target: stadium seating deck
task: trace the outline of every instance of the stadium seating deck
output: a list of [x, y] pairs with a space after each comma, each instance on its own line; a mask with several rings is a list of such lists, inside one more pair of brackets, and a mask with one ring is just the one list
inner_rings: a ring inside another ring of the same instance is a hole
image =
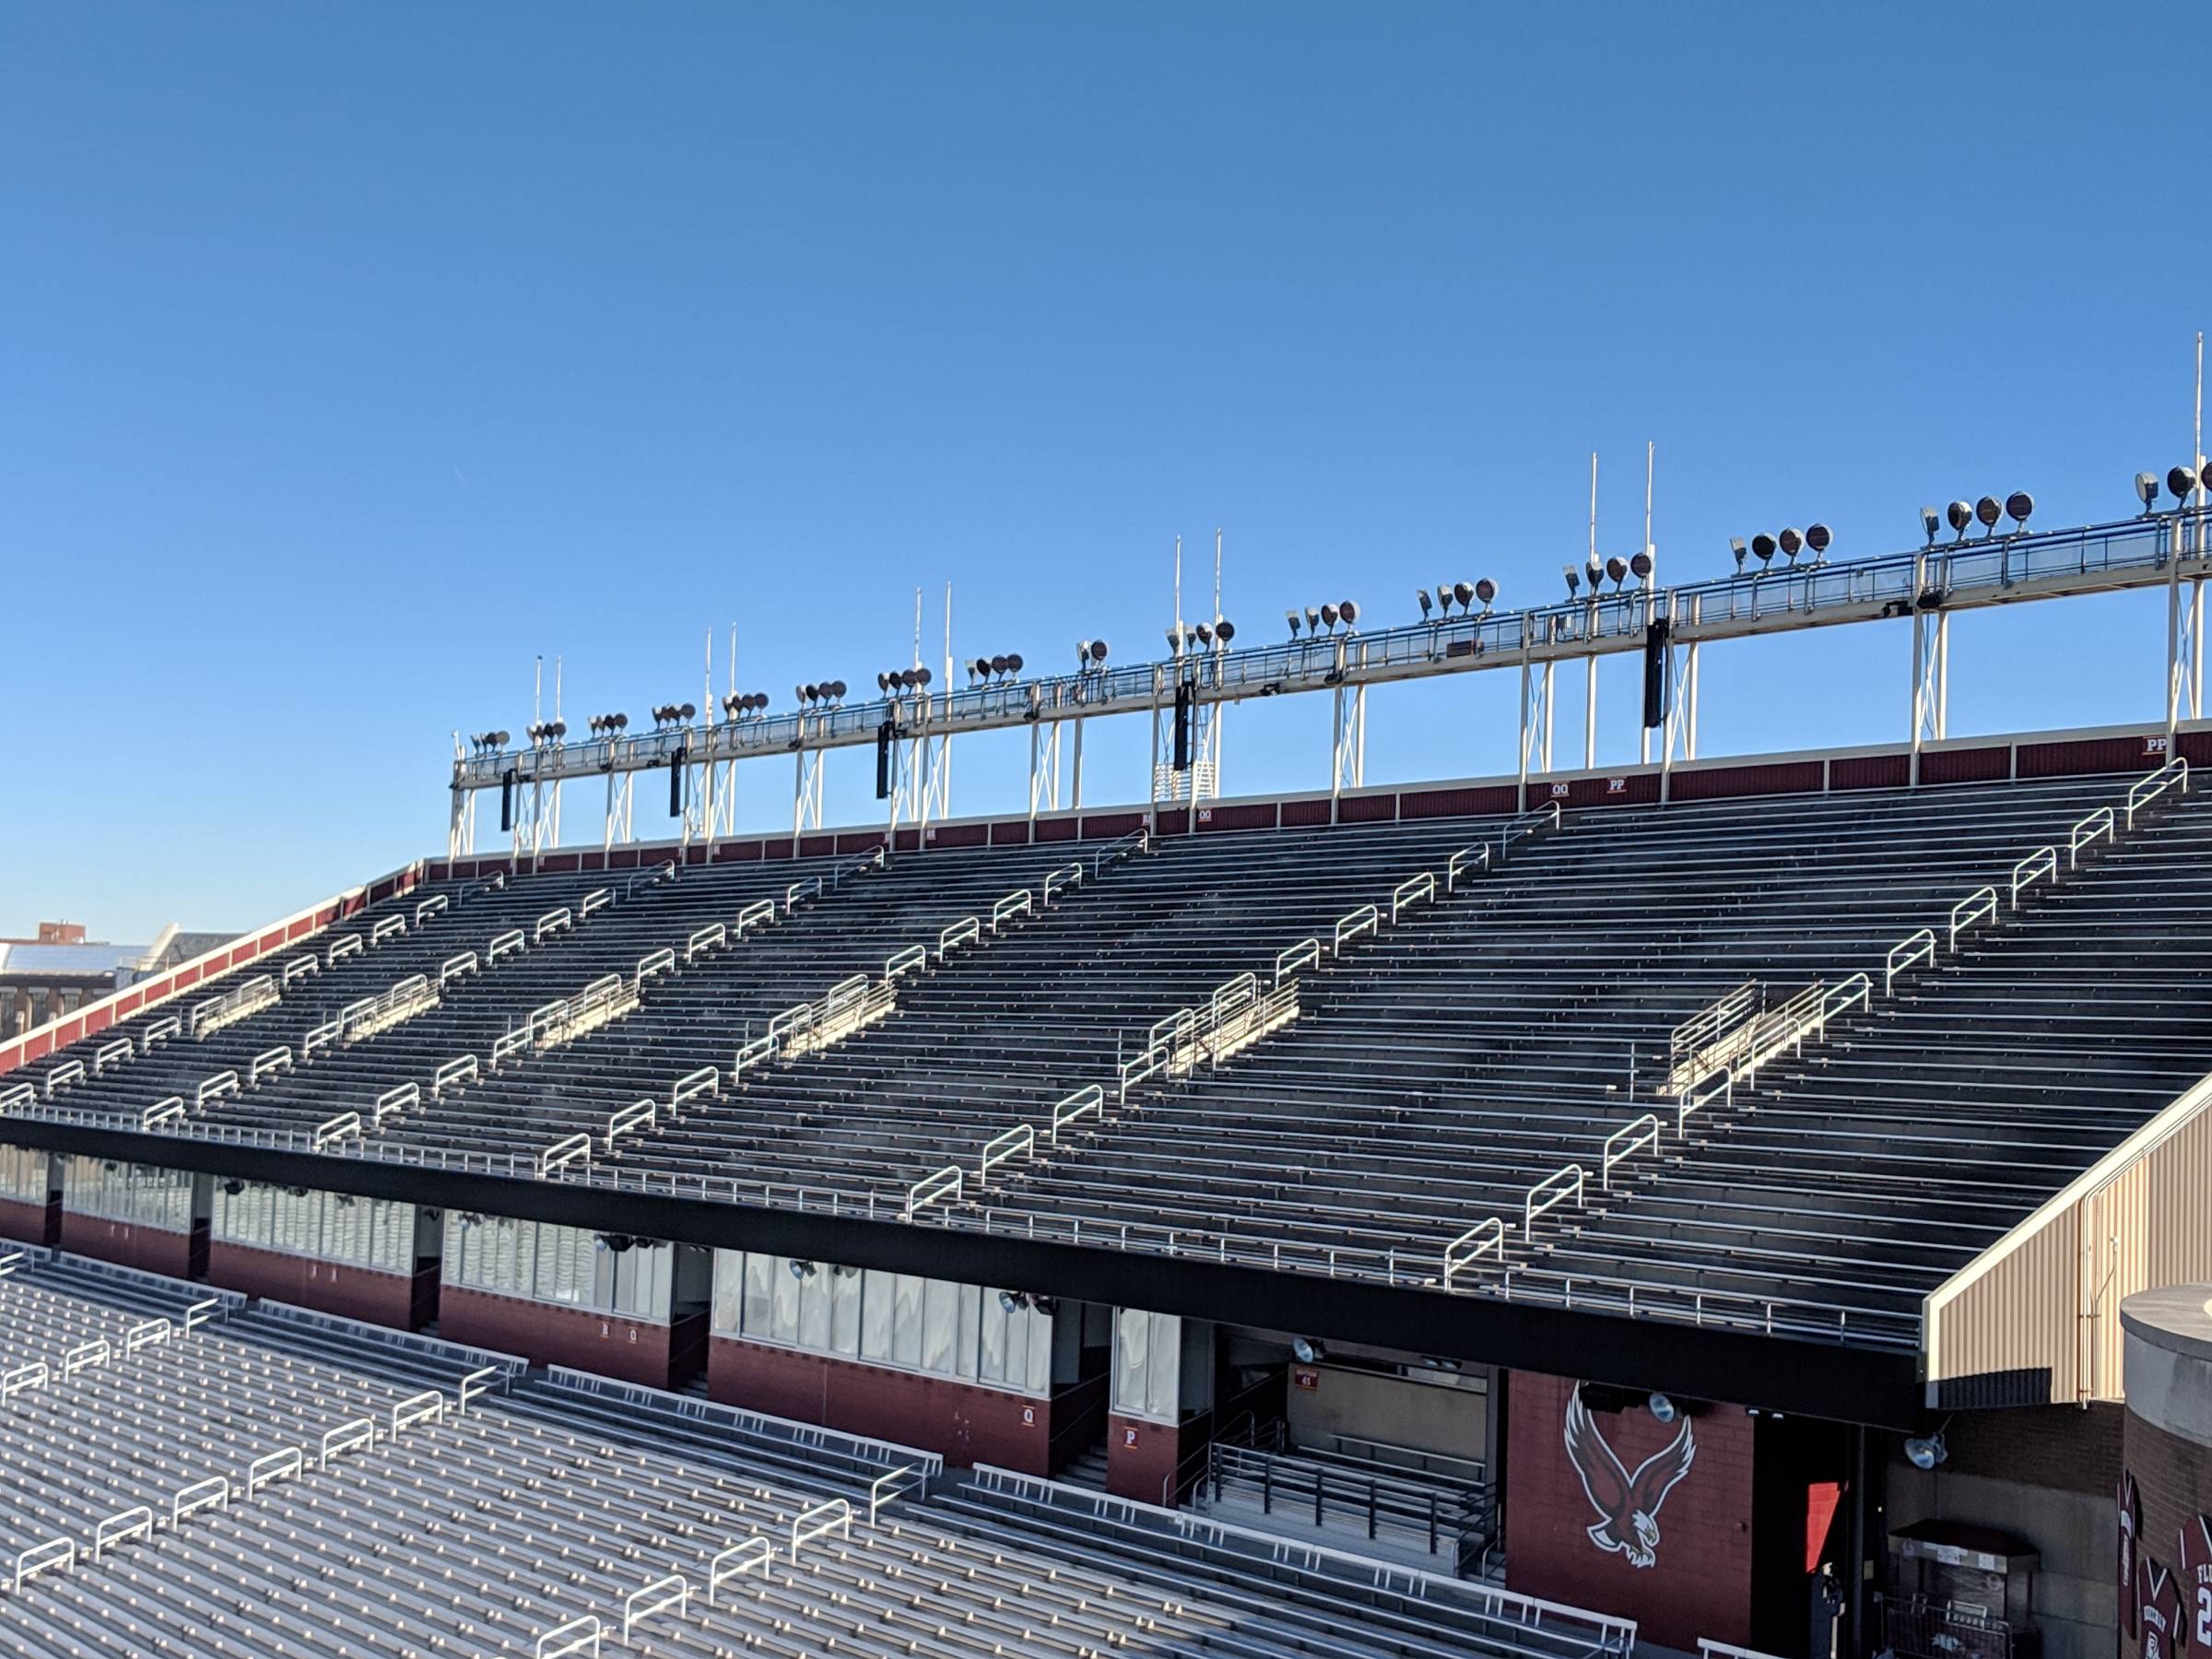
[[[2097, 778], [1584, 810], [1546, 834], [1490, 818], [1164, 838], [1143, 851], [1088, 843], [647, 870], [612, 883], [569, 875], [441, 884], [384, 903], [312, 942], [320, 967], [236, 1023], [147, 1046], [155, 1008], [25, 1073], [39, 1100], [15, 1108], [132, 1123], [168, 1099], [176, 1133], [298, 1135], [413, 1084], [421, 1097], [337, 1149], [518, 1169], [572, 1135], [589, 1143], [562, 1178], [896, 1217], [935, 1171], [960, 1171], [919, 1215], [926, 1222], [1899, 1347], [1916, 1344], [1919, 1298], [2204, 1072], [2212, 1041], [2198, 959], [2205, 808], [2184, 794], [1975, 930], [1743, 1093], [1677, 1130], [1677, 1102], [1662, 1095], [1670, 1031], [1733, 987], [1756, 980], [1773, 997], [1869, 970], [1915, 928], [1944, 933], [1954, 904], [2120, 798], [2125, 785]], [[1248, 1046], [1118, 1088], [1169, 1019], [1241, 973], [1297, 1001]], [[902, 952], [927, 964], [896, 979], [896, 1007], [863, 1031], [736, 1072], [735, 1054], [785, 1009], [854, 976], [879, 984]], [[430, 978], [465, 951], [477, 959], [431, 1006], [253, 1080], [254, 1061], [412, 974]], [[493, 1053], [557, 1001], [618, 980], [638, 1005], [570, 1041]], [[1528, 1224], [1531, 1189], [1572, 1166], [1583, 1198]], [[1494, 1218], [1503, 1246], [1447, 1274], [1447, 1249]], [[433, 1089], [437, 1068], [460, 1054], [482, 1060], [480, 1075]], [[1097, 1086], [1100, 1104], [1053, 1133], [1055, 1107]], [[1660, 1132], [1612, 1159], [1607, 1147], [1650, 1115]], [[1336, 932], [1371, 904], [1375, 924], [1336, 950]], [[137, 1046], [96, 1076], [89, 1062], [121, 1037]], [[654, 1107], [618, 1140], [609, 1123], [640, 1101]], [[200, 1101], [199, 1084], [229, 1071], [241, 1087]], [[947, 932], [973, 918], [974, 942], [943, 948]]]
[[[124, 1651], [211, 1654], [420, 1653], [534, 1654], [590, 1638], [657, 1651], [788, 1655], [1088, 1655], [1124, 1648], [1164, 1654], [1362, 1659], [1564, 1659], [1629, 1651], [1632, 1625], [992, 1472], [946, 1491], [935, 1458], [690, 1400], [559, 1372], [532, 1376], [498, 1357], [226, 1297], [184, 1329], [199, 1288], [29, 1253], [0, 1284], [0, 1323], [11, 1363], [34, 1351], [57, 1361], [48, 1377], [8, 1396], [9, 1467], [0, 1484], [0, 1636], [11, 1652], [44, 1657]], [[60, 1356], [102, 1340], [111, 1351], [61, 1375]], [[166, 1314], [167, 1336], [125, 1347], [127, 1333]]]

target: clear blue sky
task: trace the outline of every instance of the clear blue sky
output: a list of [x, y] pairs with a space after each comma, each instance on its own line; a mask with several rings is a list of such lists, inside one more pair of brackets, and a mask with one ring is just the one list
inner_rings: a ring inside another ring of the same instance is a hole
[[[0, 934], [59, 914], [130, 939], [168, 922], [243, 926], [442, 846], [452, 730], [526, 724], [534, 655], [566, 655], [568, 715], [698, 696], [702, 630], [739, 622], [742, 684], [864, 681], [907, 652], [914, 586], [956, 582], [956, 648], [1058, 663], [1086, 632], [1134, 661], [1168, 618], [1171, 538], [1228, 532], [1227, 612], [1270, 638], [1285, 606], [1352, 594], [1380, 618], [1409, 615], [1416, 582], [1491, 574], [1508, 602], [1549, 596], [1583, 542], [1587, 453], [1604, 453], [1601, 544], [1634, 545], [1644, 440], [1658, 442], [1657, 546], [1674, 577], [1723, 569], [1729, 535], [1826, 518], [1842, 556], [1910, 545], [1920, 502], [2028, 487], [2049, 524], [2125, 514], [2132, 472], [2186, 455], [2192, 335], [2212, 317], [2205, 7], [1377, 6], [53, 5], [0, 10], [0, 689], [13, 749], [0, 818]], [[1955, 732], [2143, 717], [2159, 706], [2162, 609], [2142, 599], [1960, 623], [1954, 648]], [[1901, 624], [1708, 656], [1705, 751], [1902, 737], [1908, 650]], [[1370, 781], [1508, 771], [1514, 747], [1509, 676], [1376, 700]], [[1231, 794], [1325, 783], [1326, 702], [1287, 699], [1230, 727]], [[975, 740], [957, 767], [956, 812], [1018, 803], [1025, 741]], [[1093, 740], [1092, 799], [1140, 796], [1146, 733]], [[833, 769], [832, 818], [874, 818], [866, 758]], [[1627, 665], [1606, 690], [1605, 756], [1633, 754]], [[788, 822], [788, 768], [748, 780], [747, 819]]]

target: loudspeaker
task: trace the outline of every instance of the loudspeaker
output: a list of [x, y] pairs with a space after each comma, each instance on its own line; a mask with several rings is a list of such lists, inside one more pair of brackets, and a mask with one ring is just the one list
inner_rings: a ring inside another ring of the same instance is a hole
[[1647, 626], [1644, 656], [1642, 724], [1647, 729], [1663, 726], [1668, 715], [1672, 698], [1672, 660], [1669, 647], [1671, 626], [1669, 618], [1656, 618]]
[[895, 721], [888, 716], [879, 724], [877, 743], [876, 799], [887, 799], [890, 795], [893, 752], [897, 733]]
[[1172, 765], [1176, 771], [1187, 771], [1191, 767], [1192, 727], [1194, 700], [1194, 684], [1187, 679], [1179, 683], [1176, 690], [1174, 711]]
[[512, 767], [502, 772], [500, 789], [500, 829], [502, 833], [512, 832], [513, 827], [513, 794], [517, 773]]

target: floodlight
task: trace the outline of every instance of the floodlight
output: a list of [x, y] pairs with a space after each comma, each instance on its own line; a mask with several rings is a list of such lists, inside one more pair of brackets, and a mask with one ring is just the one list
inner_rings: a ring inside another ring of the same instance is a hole
[[1348, 629], [1357, 622], [1360, 609], [1355, 600], [1347, 599], [1340, 602], [1337, 606], [1338, 613], [1343, 622]]
[[1628, 573], [1627, 562], [1617, 556], [1607, 559], [1606, 565], [1606, 573], [1615, 583], [1617, 591]]
[[2170, 469], [2166, 477], [2167, 488], [2178, 502], [2183, 500], [2196, 487], [2198, 479], [2195, 471], [2189, 466], [2178, 465]]
[[1432, 602], [1428, 590], [1425, 586], [1417, 589], [1417, 603], [1424, 620], [1430, 617], [1432, 609]]
[[1941, 527], [1942, 517], [1934, 506], [1924, 505], [1919, 510], [1928, 546], [1933, 546]]
[[1775, 554], [1778, 544], [1773, 536], [1765, 533], [1759, 533], [1751, 540], [1751, 550], [1764, 568]]
[[1339, 609], [1335, 605], [1324, 603], [1319, 609], [1319, 614], [1323, 623], [1332, 630], [1336, 626], [1339, 617]]
[[1498, 590], [1495, 582], [1487, 578], [1477, 580], [1475, 588], [1476, 594], [1487, 611], [1494, 602]]
[[1288, 609], [1286, 614], [1290, 638], [1294, 641], [1298, 636], [1302, 619], [1300, 612], [1295, 609]]
[[1212, 629], [1208, 624], [1202, 622], [1195, 625], [1194, 631], [1200, 644], [1210, 647], [1213, 640]]
[[1630, 558], [1630, 570], [1641, 582], [1648, 582], [1653, 568], [1653, 560], [1649, 552], [1641, 550]]
[[1225, 645], [1233, 640], [1236, 630], [1233, 622], [1225, 618], [1216, 620], [1215, 630], [1217, 639]]
[[1647, 1406], [1653, 1418], [1663, 1425], [1673, 1424], [1680, 1415], [1679, 1407], [1664, 1393], [1653, 1392], [1648, 1396]]
[[997, 1294], [997, 1301], [1003, 1312], [1009, 1315], [1017, 1313], [1024, 1307], [1024, 1299], [1021, 1293], [1007, 1289], [1000, 1289]]
[[[1007, 671], [1010, 675], [1018, 676], [1023, 668], [1023, 658], [1018, 652], [1006, 654], [1006, 660]], [[929, 682], [929, 671], [925, 666], [921, 672], [924, 686]]]
[[1304, 1336], [1296, 1336], [1291, 1345], [1294, 1357], [1301, 1363], [1314, 1363], [1325, 1358], [1326, 1354], [1325, 1346], [1321, 1340]]
[[[1563, 574], [1568, 591], [1571, 601], [1578, 592], [1582, 582], [1582, 574], [1579, 567], [1571, 564], [1562, 566]], [[1741, 556], [1741, 543], [1737, 544], [1739, 562]]]
[[816, 1264], [808, 1260], [794, 1259], [788, 1262], [788, 1269], [794, 1279], [803, 1282], [815, 1276], [817, 1269]]
[[1973, 522], [1973, 508], [1964, 500], [1953, 500], [1946, 510], [1947, 524], [1961, 541]]
[[1594, 554], [1590, 557], [1586, 568], [1585, 574], [1588, 584], [1594, 598], [1603, 579], [1604, 568], [1602, 560]]
[[1007, 671], [1008, 662], [1005, 653], [996, 653], [989, 661], [989, 671], [994, 675], [1003, 675]]
[[1987, 531], [1993, 533], [2003, 513], [2002, 503], [1993, 495], [1985, 495], [1978, 499], [1974, 511], [1976, 519]]
[[1738, 575], [1743, 574], [1747, 550], [1747, 545], [1741, 537], [1731, 537], [1730, 546]]
[[1780, 533], [1779, 541], [1780, 549], [1794, 562], [1804, 545], [1803, 535], [1794, 527], [1786, 527]]
[[1463, 581], [1454, 584], [1453, 592], [1455, 598], [1464, 610], [1470, 607], [1475, 590], [1470, 583]]
[[1822, 523], [1817, 522], [1808, 526], [1805, 534], [1806, 545], [1815, 553], [1817, 559], [1823, 559], [1832, 541], [1832, 534], [1829, 526]]
[[1448, 614], [1452, 599], [1453, 589], [1450, 583], [1441, 582], [1436, 585], [1435, 592], [1439, 606]]
[[2135, 478], [2136, 490], [2147, 512], [2154, 511], [2158, 488], [2158, 479], [2154, 474], [2147, 472], [2138, 472]]
[[1305, 609], [1305, 618], [1309, 633], [1320, 632], [1320, 624], [1322, 618], [1322, 611], [1309, 605]]
[[832, 700], [841, 700], [847, 694], [848, 689], [847, 683], [839, 678], [831, 682], [830, 689]]
[[[927, 688], [932, 682], [934, 677], [933, 671], [925, 665], [914, 670], [917, 683], [924, 688]], [[1017, 657], [1015, 665], [1018, 666], [1018, 661]]]
[[1942, 1434], [1928, 1437], [1906, 1439], [1903, 1449], [1908, 1459], [1915, 1467], [1924, 1471], [1931, 1470], [1947, 1460], [1947, 1452]]
[[1108, 642], [1101, 639], [1091, 641], [1089, 647], [1089, 655], [1094, 663], [1102, 664], [1106, 661], [1109, 653]]

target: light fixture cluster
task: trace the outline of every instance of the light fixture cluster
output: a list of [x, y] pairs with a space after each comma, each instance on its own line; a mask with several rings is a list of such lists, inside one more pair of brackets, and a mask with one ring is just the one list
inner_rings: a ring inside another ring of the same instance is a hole
[[[1443, 618], [1449, 619], [1454, 601], [1460, 606], [1463, 615], [1471, 614], [1475, 604], [1478, 601], [1485, 614], [1490, 609], [1495, 600], [1498, 590], [1495, 582], [1487, 577], [1475, 582], [1438, 582], [1434, 590], [1434, 604]], [[1428, 588], [1416, 588], [1416, 598], [1424, 620], [1430, 618], [1432, 601]]]
[[[1796, 569], [1799, 553], [1810, 551], [1814, 566], [1825, 563], [1826, 553], [1832, 542], [1832, 533], [1825, 524], [1816, 522], [1801, 532], [1794, 527], [1786, 527], [1777, 535], [1759, 533], [1752, 537], [1747, 547], [1742, 538], [1732, 538], [1730, 545], [1737, 576], [1749, 576], [1754, 579], [1768, 572], [1778, 552], [1789, 561], [1785, 569]], [[1747, 554], [1759, 559], [1757, 570], [1747, 570]]]
[[548, 747], [559, 743], [564, 739], [567, 730], [565, 720], [557, 719], [536, 723], [527, 728], [526, 735], [535, 747]]
[[1077, 673], [1102, 671], [1109, 653], [1108, 642], [1101, 639], [1077, 641]]
[[1337, 603], [1306, 607], [1301, 614], [1297, 608], [1286, 611], [1291, 638], [1296, 640], [1302, 621], [1310, 635], [1318, 636], [1325, 632], [1332, 633], [1341, 624], [1347, 632], [1351, 631], [1359, 615], [1359, 607], [1355, 601], [1347, 599]]
[[999, 1289], [996, 1299], [1003, 1311], [1010, 1315], [1017, 1313], [1025, 1308], [1032, 1309], [1048, 1318], [1057, 1311], [1058, 1302], [1052, 1297], [1007, 1289]]
[[612, 736], [626, 729], [628, 723], [627, 713], [618, 712], [594, 715], [587, 720], [587, 726], [593, 735]]
[[1653, 569], [1653, 561], [1648, 550], [1641, 550], [1627, 559], [1616, 557], [1602, 559], [1593, 557], [1586, 567], [1581, 568], [1571, 564], [1562, 566], [1562, 572], [1571, 601], [1579, 594], [1584, 582], [1588, 584], [1590, 600], [1601, 598], [1603, 582], [1610, 578], [1618, 594], [1626, 579], [1632, 573], [1641, 583], [1648, 583]]
[[722, 708], [726, 717], [733, 721], [763, 715], [771, 700], [766, 692], [731, 693], [722, 699]]
[[877, 677], [879, 689], [888, 696], [896, 696], [900, 691], [925, 688], [930, 685], [934, 677], [931, 670], [924, 665], [881, 672]]
[[846, 682], [840, 679], [794, 686], [794, 696], [799, 702], [806, 705], [827, 703], [833, 705], [840, 704], [849, 690]]
[[[2181, 509], [2192, 492], [2201, 486], [2212, 488], [2212, 466], [2206, 467], [2203, 472], [2186, 465], [2176, 465], [2168, 471], [2165, 480], [2166, 488], [2173, 499], [2173, 510]], [[2159, 481], [2155, 474], [2142, 471], [2136, 476], [2136, 491], [2147, 515], [2158, 512]]]
[[492, 730], [472, 735], [470, 741], [472, 747], [479, 754], [496, 753], [504, 750], [511, 741], [511, 735], [503, 730]]
[[697, 711], [694, 705], [688, 702], [658, 705], [650, 711], [657, 729], [667, 729], [687, 724], [696, 717]]
[[1010, 679], [1018, 677], [1024, 665], [1024, 658], [1018, 653], [973, 658], [966, 664], [971, 687], [982, 682]]
[[1923, 506], [1920, 515], [1927, 545], [1933, 547], [1946, 522], [1954, 534], [1954, 543], [1962, 542], [1977, 523], [1983, 528], [1985, 540], [1994, 536], [2001, 521], [2008, 516], [2014, 523], [2013, 535], [2024, 528], [2036, 505], [2031, 495], [2018, 489], [2001, 500], [1993, 495], [1984, 495], [1972, 504], [1961, 500], [1953, 500], [1940, 516], [1933, 506]]
[[1226, 647], [1236, 635], [1235, 625], [1230, 619], [1218, 618], [1211, 623], [1201, 622], [1192, 625], [1170, 626], [1164, 631], [1171, 652], [1178, 655], [1188, 653], [1194, 646], [1203, 650], [1211, 650], [1218, 644]]

